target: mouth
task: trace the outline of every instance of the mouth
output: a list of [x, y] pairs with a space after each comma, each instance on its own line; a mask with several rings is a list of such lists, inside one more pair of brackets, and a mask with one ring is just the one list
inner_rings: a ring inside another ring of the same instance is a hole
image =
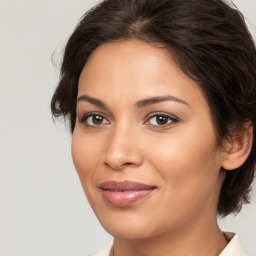
[[126, 207], [131, 206], [137, 202], [141, 200], [151, 194], [157, 187], [155, 186], [148, 185], [141, 183], [129, 181], [118, 182], [116, 181], [108, 181], [101, 184], [100, 184], [99, 188], [101, 189], [103, 198], [105, 202], [112, 206], [119, 207]]

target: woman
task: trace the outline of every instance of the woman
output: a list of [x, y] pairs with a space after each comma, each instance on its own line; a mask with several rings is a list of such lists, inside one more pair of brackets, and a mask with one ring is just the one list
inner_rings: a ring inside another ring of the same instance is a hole
[[112, 255], [116, 256], [137, 255], [245, 255], [235, 234], [221, 232], [217, 223], [217, 214], [224, 216], [239, 211], [243, 203], [247, 203], [254, 172], [256, 157], [255, 131], [256, 119], [256, 53], [253, 41], [239, 12], [220, 0], [106, 0], [85, 14], [67, 43], [61, 70], [61, 78], [52, 100], [52, 112], [55, 117], [62, 116], [69, 118], [72, 135], [72, 152], [73, 160], [87, 198], [101, 224], [114, 238], [113, 244], [92, 255]]

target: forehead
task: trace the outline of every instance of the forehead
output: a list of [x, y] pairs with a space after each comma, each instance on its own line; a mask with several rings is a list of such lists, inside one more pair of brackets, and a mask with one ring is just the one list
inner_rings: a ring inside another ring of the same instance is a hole
[[93, 51], [84, 67], [79, 80], [79, 89], [78, 94], [89, 94], [108, 100], [132, 99], [135, 101], [147, 97], [152, 97], [158, 95], [170, 95], [181, 98], [187, 101], [197, 101], [204, 105], [208, 105], [197, 84], [183, 73], [175, 63], [170, 53], [164, 48], [154, 46], [139, 40], [129, 40], [125, 41], [114, 42], [103, 44]]
[[[170, 64], [173, 61], [168, 51], [141, 41], [142, 40], [130, 39], [132, 40], [119, 41], [106, 43], [101, 45], [93, 51], [87, 61], [82, 73], [82, 77], [85, 73], [88, 78], [89, 73], [93, 72], [97, 69], [99, 75], [104, 73], [108, 73], [108, 78], [112, 77], [112, 79], [117, 78], [121, 78], [121, 75], [127, 74], [127, 79], [132, 80], [132, 78], [129, 74], [129, 72], [138, 75], [134, 80], [138, 81], [141, 76], [149, 73], [150, 72], [152, 76], [162, 72], [161, 76], [166, 70], [166, 63]], [[100, 79], [102, 77], [94, 77], [94, 79], [98, 78]]]

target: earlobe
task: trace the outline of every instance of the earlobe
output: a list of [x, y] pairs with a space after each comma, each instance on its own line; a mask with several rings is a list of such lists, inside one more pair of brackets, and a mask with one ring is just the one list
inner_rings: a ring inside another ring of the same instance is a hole
[[230, 141], [228, 140], [223, 144], [224, 149], [222, 153], [222, 167], [226, 170], [232, 170], [238, 168], [245, 162], [249, 155], [251, 150], [253, 139], [253, 127], [249, 124], [247, 123], [244, 127], [244, 128], [239, 134], [239, 136], [234, 136]]

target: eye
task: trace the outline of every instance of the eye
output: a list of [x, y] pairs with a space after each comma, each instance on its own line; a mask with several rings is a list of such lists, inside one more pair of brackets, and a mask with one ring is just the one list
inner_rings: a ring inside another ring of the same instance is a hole
[[80, 121], [81, 122], [88, 126], [98, 126], [106, 124], [109, 124], [109, 122], [106, 118], [99, 114], [89, 114], [91, 115], [87, 115], [83, 117]]
[[156, 114], [158, 115], [151, 116], [146, 123], [147, 124], [149, 124], [155, 126], [165, 126], [174, 122], [177, 122], [177, 119], [172, 117], [173, 116], [170, 116], [166, 114]]

